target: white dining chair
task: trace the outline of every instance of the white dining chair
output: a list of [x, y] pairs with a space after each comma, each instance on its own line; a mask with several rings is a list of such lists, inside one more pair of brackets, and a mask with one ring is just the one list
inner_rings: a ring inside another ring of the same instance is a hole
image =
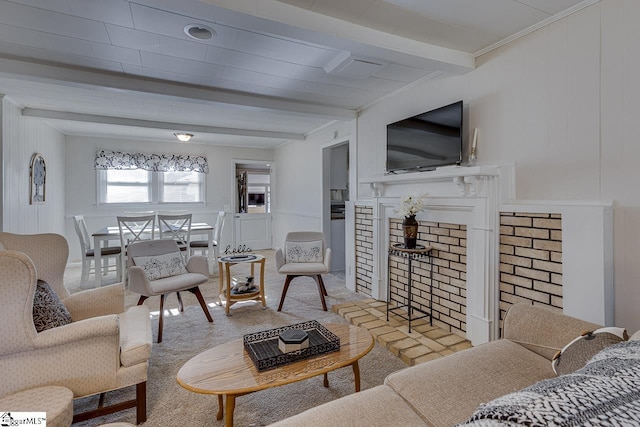
[[[85, 286], [88, 281], [90, 274], [98, 274], [98, 270], [102, 270], [102, 274], [106, 274], [110, 271], [115, 271], [116, 275], [117, 281], [121, 281], [122, 275], [122, 264], [121, 247], [103, 247], [100, 249], [103, 260], [103, 266], [95, 266], [95, 251], [92, 247], [91, 240], [83, 215], [73, 215], [75, 229], [79, 239], [81, 251], [82, 259], [81, 286]], [[115, 264], [112, 268], [108, 261], [113, 258], [115, 259]]]
[[121, 254], [122, 275], [127, 283], [127, 276], [126, 272], [127, 268], [126, 257], [127, 256], [126, 251], [128, 245], [135, 242], [154, 239], [155, 234], [156, 214], [148, 214], [150, 215], [132, 216], [117, 216], [117, 220], [119, 229], [121, 249]]
[[[224, 226], [226, 215], [226, 211], [219, 211], [214, 228], [212, 245], [214, 253], [214, 259], [215, 261], [219, 258], [219, 250], [220, 238], [222, 230]], [[190, 256], [199, 251], [203, 255], [207, 253], [209, 246], [209, 242], [206, 240], [196, 240], [190, 242]], [[214, 261], [214, 265], [218, 264]]]
[[157, 214], [160, 239], [168, 239], [176, 241], [184, 259], [188, 259], [191, 240], [191, 236], [192, 214], [161, 214]]

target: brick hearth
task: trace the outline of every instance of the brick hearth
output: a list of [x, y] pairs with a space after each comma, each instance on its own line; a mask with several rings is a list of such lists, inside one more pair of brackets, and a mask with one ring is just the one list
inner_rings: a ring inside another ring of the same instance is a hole
[[370, 331], [378, 343], [382, 345], [408, 365], [412, 366], [454, 353], [472, 346], [470, 341], [451, 332], [446, 331], [435, 326], [430, 326], [428, 320], [424, 319], [412, 321], [412, 333], [408, 332], [407, 321], [395, 315], [390, 316], [389, 322], [386, 321], [386, 303], [373, 299], [368, 299], [358, 302], [333, 305], [332, 310], [355, 325], [365, 328]]

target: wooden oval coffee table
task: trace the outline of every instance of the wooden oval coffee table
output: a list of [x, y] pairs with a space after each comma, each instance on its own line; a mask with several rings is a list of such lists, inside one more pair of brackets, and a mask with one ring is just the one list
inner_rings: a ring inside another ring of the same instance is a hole
[[218, 407], [217, 419], [221, 420], [224, 414], [223, 396], [226, 396], [226, 412], [225, 425], [229, 427], [233, 426], [233, 415], [236, 397], [257, 391], [292, 383], [324, 374], [324, 386], [328, 387], [327, 372], [351, 365], [354, 373], [355, 392], [360, 391], [360, 376], [358, 360], [372, 350], [374, 343], [373, 337], [366, 329], [346, 324], [329, 324], [324, 326], [340, 338], [340, 350], [324, 354], [266, 371], [258, 372], [244, 348], [242, 338], [209, 349], [193, 357], [177, 373], [177, 381], [183, 388], [197, 393], [218, 395]]

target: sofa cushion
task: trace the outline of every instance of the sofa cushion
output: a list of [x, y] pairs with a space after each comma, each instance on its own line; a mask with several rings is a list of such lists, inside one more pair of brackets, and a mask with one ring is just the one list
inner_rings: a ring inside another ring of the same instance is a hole
[[33, 302], [33, 318], [35, 329], [39, 332], [56, 327], [65, 325], [72, 322], [71, 315], [58, 296], [48, 283], [42, 280], [38, 279]]
[[509, 340], [520, 344], [530, 350], [537, 353], [551, 361], [556, 353], [572, 340], [585, 331], [594, 330], [602, 326], [546, 309], [531, 305], [523, 304], [514, 304], [507, 312], [504, 322], [502, 337]]
[[144, 271], [149, 281], [157, 280], [163, 278], [187, 273], [182, 256], [179, 251], [160, 255], [148, 256], [137, 256], [133, 257], [134, 265], [141, 267]]
[[162, 278], [154, 281], [153, 288], [154, 295], [160, 295], [173, 292], [190, 289], [203, 283], [208, 280], [208, 276], [198, 273], [188, 273], [180, 275]]
[[327, 268], [325, 264], [321, 263], [287, 263], [282, 266], [279, 270], [280, 274], [321, 274], [327, 272]]
[[480, 407], [465, 426], [513, 426], [517, 425], [608, 426], [640, 426], [640, 341], [627, 341], [607, 347], [596, 355], [585, 366], [574, 373], [545, 380], [517, 392], [506, 395]]
[[287, 263], [323, 263], [323, 256], [322, 252], [323, 242], [322, 240], [317, 240], [315, 241], [289, 241], [285, 242], [285, 258]]
[[279, 427], [360, 427], [383, 426], [427, 426], [422, 419], [413, 411], [409, 405], [388, 386], [382, 385], [349, 395], [310, 409], [299, 414], [271, 425]]
[[553, 369], [556, 374], [561, 375], [571, 373], [585, 366], [590, 359], [604, 348], [628, 339], [627, 331], [623, 328], [610, 327], [606, 327], [592, 331], [586, 332], [573, 340], [561, 349], [554, 357], [552, 364]]
[[498, 340], [402, 370], [388, 376], [385, 382], [407, 401], [422, 417], [429, 425], [448, 427], [467, 420], [479, 404], [530, 385], [542, 379], [555, 376], [550, 364], [547, 359], [508, 340]]

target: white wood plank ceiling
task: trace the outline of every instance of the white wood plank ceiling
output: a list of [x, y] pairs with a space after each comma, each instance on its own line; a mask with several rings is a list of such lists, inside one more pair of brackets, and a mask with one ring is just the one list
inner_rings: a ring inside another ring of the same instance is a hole
[[[331, 121], [355, 118], [358, 110], [418, 81], [446, 73], [464, 73], [474, 68], [475, 55], [527, 29], [591, 4], [594, 0], [152, 0], [0, 0], [0, 92], [25, 109], [25, 115], [44, 118], [65, 133], [171, 141], [173, 132], [165, 123], [196, 134], [193, 142], [262, 147], [273, 147], [289, 139], [298, 139]], [[183, 29], [192, 23], [210, 28], [216, 33], [210, 40], [191, 39]]]

